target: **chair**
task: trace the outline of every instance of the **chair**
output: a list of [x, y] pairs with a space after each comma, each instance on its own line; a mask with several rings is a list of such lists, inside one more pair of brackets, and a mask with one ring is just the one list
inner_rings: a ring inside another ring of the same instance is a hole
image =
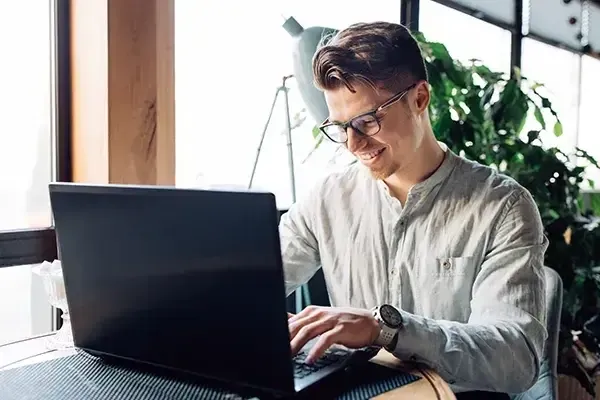
[[558, 352], [558, 345], [561, 315], [563, 286], [562, 281], [558, 273], [554, 270], [548, 267], [543, 267], [546, 285], [545, 292], [547, 309], [546, 316], [546, 326], [548, 333], [548, 337], [545, 344], [538, 379], [536, 383], [528, 390], [525, 392], [511, 396], [512, 400], [558, 400], [558, 376], [557, 372]]

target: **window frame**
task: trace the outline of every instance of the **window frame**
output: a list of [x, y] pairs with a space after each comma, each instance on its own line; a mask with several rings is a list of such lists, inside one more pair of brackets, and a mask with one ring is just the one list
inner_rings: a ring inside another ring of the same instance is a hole
[[[71, 142], [71, 115], [72, 111], [71, 90], [71, 56], [70, 41], [71, 37], [70, 22], [70, 0], [49, 0], [51, 7], [51, 31], [52, 49], [51, 53], [52, 89], [52, 140], [53, 162], [52, 181], [72, 181]], [[56, 237], [53, 226], [45, 228], [24, 229], [18, 230], [0, 231], [0, 268], [13, 267], [21, 265], [40, 263], [44, 261], [51, 261], [57, 258], [57, 246]]]

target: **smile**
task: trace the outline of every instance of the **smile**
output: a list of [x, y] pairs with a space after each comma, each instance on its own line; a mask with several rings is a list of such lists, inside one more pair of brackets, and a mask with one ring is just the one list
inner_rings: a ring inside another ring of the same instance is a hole
[[373, 152], [360, 154], [359, 157], [361, 160], [365, 160], [366, 161], [371, 160], [375, 158], [382, 153], [385, 149], [386, 148], [383, 148]]

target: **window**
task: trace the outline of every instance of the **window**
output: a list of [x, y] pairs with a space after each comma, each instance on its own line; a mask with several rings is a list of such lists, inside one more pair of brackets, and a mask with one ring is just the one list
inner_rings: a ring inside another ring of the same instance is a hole
[[[51, 31], [54, 1], [36, 0], [26, 2], [16, 1], [3, 4], [3, 10], [0, 14], [0, 44], [4, 55], [0, 66], [0, 168], [0, 248], [14, 236], [6, 231], [51, 227], [51, 217], [47, 187], [54, 175], [52, 157], [53, 138], [52, 65], [53, 44]], [[45, 297], [41, 283], [33, 278], [30, 266], [0, 267], [0, 327], [0, 344], [5, 342], [51, 330], [51, 309]]]
[[[468, 63], [470, 59], [478, 59], [493, 71], [510, 73], [511, 58], [511, 35], [508, 31], [448, 7], [439, 4], [432, 0], [420, 0], [419, 27], [428, 41], [435, 41], [444, 44], [452, 57], [464, 63]], [[472, 39], [475, 32], [478, 39]]]
[[[346, 1], [305, 1], [270, 3], [268, 8], [259, 9], [256, 2], [235, 2], [220, 0], [177, 2], [175, 12], [176, 69], [177, 186], [220, 185], [248, 186], [261, 135], [275, 95], [284, 75], [292, 74], [292, 39], [282, 27], [285, 17], [294, 16], [303, 27], [318, 26], [342, 28], [354, 22], [379, 20], [400, 21], [400, 1], [376, 0], [370, 7], [348, 7]], [[292, 201], [285, 130], [285, 111], [283, 99], [280, 95], [264, 140], [252, 188], [268, 190], [276, 194], [279, 208], [287, 208]], [[314, 146], [311, 131], [316, 122], [303, 110], [304, 106], [293, 79], [288, 82], [292, 125], [299, 125], [292, 133], [296, 188], [299, 196], [328, 168], [332, 153], [337, 147], [326, 142], [304, 162]]]
[[52, 179], [51, 145], [51, 78], [50, 15], [49, 1], [36, 0], [33, 7], [31, 2], [11, 2], [3, 6], [3, 11], [0, 15], [0, 42], [5, 56], [0, 64], [0, 86], [2, 90], [0, 97], [0, 171], [0, 230], [7, 230], [50, 226], [51, 223], [47, 190], [46, 186]]
[[[597, 121], [598, 109], [598, 97], [597, 88], [600, 88], [600, 61], [585, 55], [582, 59], [581, 92], [581, 100], [579, 112], [579, 134], [577, 140], [577, 146], [583, 149], [596, 159], [600, 164], [600, 128]], [[590, 166], [587, 170], [587, 177], [594, 181], [596, 190], [600, 189], [600, 170]]]
[[0, 345], [50, 331], [52, 327], [52, 313], [40, 278], [32, 275], [32, 266], [28, 265], [0, 268], [0, 319], [2, 323], [0, 331]]
[[[577, 135], [577, 119], [580, 83], [579, 78], [581, 57], [569, 51], [545, 44], [529, 38], [523, 39], [522, 74], [529, 79], [544, 85], [538, 89], [539, 93], [549, 99], [562, 122], [563, 134], [559, 137], [555, 136], [551, 125], [545, 135], [541, 136], [544, 146], [557, 147], [568, 154], [573, 153]], [[532, 114], [524, 128], [524, 132], [533, 129], [539, 129], [539, 125]], [[548, 122], [553, 120], [550, 114], [544, 113]]]

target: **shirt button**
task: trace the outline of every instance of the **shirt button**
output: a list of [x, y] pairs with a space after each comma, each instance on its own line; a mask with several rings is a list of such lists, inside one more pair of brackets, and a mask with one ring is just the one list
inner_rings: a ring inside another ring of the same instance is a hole
[[442, 265], [444, 269], [449, 269], [451, 267], [451, 263], [450, 260], [445, 260]]

